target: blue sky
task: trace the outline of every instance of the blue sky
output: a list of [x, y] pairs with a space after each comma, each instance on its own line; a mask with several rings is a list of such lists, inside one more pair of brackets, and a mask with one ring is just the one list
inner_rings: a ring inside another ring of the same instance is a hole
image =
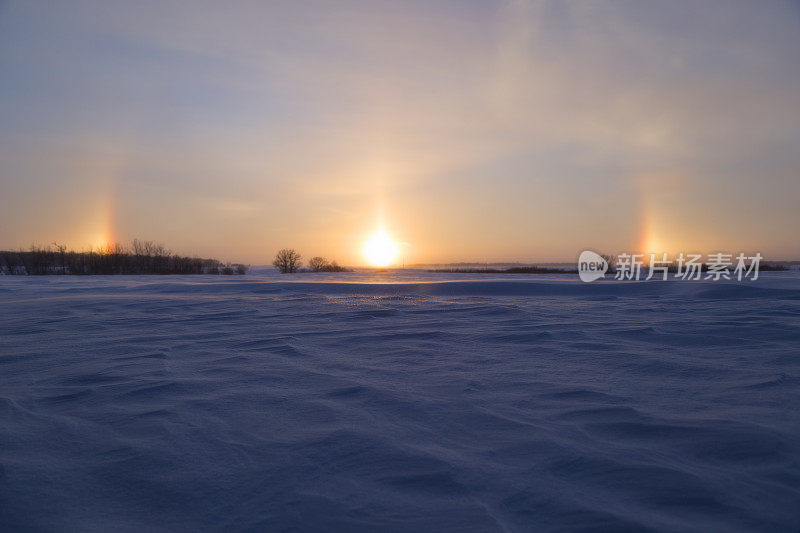
[[773, 259], [800, 258], [797, 203], [800, 195], [800, 12], [797, 2], [191, 2], [0, 2], [0, 248], [64, 242], [78, 248], [137, 237], [164, 242], [177, 251], [256, 263], [267, 262], [277, 248], [294, 245], [307, 256], [322, 254], [351, 265], [361, 262], [360, 243], [380, 225], [403, 244], [408, 261], [573, 260], [585, 247], [601, 251], [759, 251]]

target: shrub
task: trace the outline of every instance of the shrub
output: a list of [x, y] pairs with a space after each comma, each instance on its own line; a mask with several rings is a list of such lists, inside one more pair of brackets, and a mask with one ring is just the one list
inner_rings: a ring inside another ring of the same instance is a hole
[[314, 272], [318, 272], [322, 271], [329, 266], [328, 260], [323, 257], [317, 256], [309, 259], [309, 266], [310, 270]]
[[336, 261], [332, 261], [330, 264], [326, 265], [323, 271], [328, 272], [351, 272], [351, 269], [344, 267], [339, 266]]

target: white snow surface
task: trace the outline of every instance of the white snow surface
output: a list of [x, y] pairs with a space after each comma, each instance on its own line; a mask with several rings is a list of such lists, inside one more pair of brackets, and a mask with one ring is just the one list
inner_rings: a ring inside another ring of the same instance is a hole
[[295, 530], [308, 531], [518, 531], [639, 529], [709, 531], [798, 531], [800, 519], [800, 272], [763, 273], [757, 282], [666, 281], [581, 283], [575, 275], [471, 275], [403, 271], [280, 275], [264, 269], [245, 276], [64, 276], [0, 277], [0, 530], [101, 531]]

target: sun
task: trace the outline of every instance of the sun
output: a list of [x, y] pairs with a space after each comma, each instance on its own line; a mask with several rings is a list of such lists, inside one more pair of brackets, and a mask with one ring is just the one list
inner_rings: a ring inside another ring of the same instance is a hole
[[398, 244], [383, 230], [378, 230], [367, 240], [364, 246], [364, 255], [369, 263], [373, 266], [378, 267], [385, 267], [391, 264], [395, 259], [399, 252]]

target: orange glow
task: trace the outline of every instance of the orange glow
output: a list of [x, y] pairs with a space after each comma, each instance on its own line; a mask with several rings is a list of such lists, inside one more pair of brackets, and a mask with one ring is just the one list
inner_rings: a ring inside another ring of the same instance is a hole
[[647, 254], [653, 253], [660, 254], [669, 250], [664, 249], [663, 243], [659, 240], [654, 231], [651, 228], [646, 231], [638, 250], [642, 253]]
[[98, 221], [99, 231], [90, 239], [90, 245], [92, 249], [103, 253], [115, 244], [114, 219], [113, 199], [108, 198], [105, 207], [100, 214], [100, 220]]
[[370, 265], [377, 267], [384, 267], [388, 266], [394, 262], [399, 253], [399, 247], [396, 241], [391, 238], [385, 230], [379, 229], [365, 242], [363, 251], [366, 258]]

